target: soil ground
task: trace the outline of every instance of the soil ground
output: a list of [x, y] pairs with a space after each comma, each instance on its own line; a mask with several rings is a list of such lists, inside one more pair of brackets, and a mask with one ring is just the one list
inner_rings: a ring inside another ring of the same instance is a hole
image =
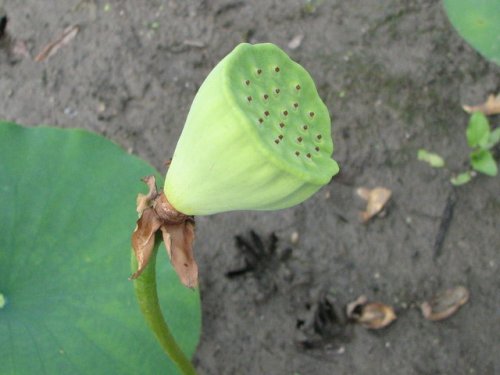
[[[80, 33], [45, 63], [7, 53], [6, 40], [0, 52], [0, 118], [27, 125], [50, 124], [62, 127], [80, 127], [102, 134], [165, 171], [164, 162], [171, 156], [196, 91], [213, 66], [240, 42], [274, 42], [310, 71], [332, 115], [336, 157], [343, 172], [309, 201], [291, 209], [275, 212], [236, 212], [198, 218], [196, 252], [200, 268], [203, 311], [203, 332], [195, 362], [200, 374], [326, 375], [331, 374], [500, 374], [499, 346], [500, 278], [500, 179], [481, 176], [461, 188], [453, 188], [448, 181], [452, 173], [466, 168], [468, 151], [464, 134], [468, 118], [460, 104], [476, 104], [500, 88], [500, 68], [484, 60], [451, 28], [439, 1], [421, 0], [323, 0], [259, 1], [216, 0], [196, 1], [5, 0], [10, 42], [23, 41], [32, 57], [68, 26], [79, 24]], [[265, 240], [274, 232], [278, 238], [277, 253], [290, 255], [285, 259], [271, 258], [260, 271], [229, 279], [224, 273], [241, 267], [245, 259], [235, 246], [235, 235], [247, 237], [252, 229]], [[344, 306], [360, 295], [395, 306], [399, 319], [386, 329], [373, 331], [345, 322]], [[417, 306], [437, 291], [462, 284], [471, 291], [470, 301], [448, 320], [433, 323], [424, 319]], [[394, 192], [385, 215], [362, 225], [357, 217], [364, 204], [354, 192], [359, 187], [385, 186]], [[447, 169], [436, 170], [416, 159], [419, 147], [438, 152], [447, 160]], [[314, 327], [317, 306], [327, 298], [334, 311]], [[299, 36], [304, 36], [298, 48], [290, 49], [290, 42]], [[293, 232], [299, 233], [298, 243], [290, 240]]]

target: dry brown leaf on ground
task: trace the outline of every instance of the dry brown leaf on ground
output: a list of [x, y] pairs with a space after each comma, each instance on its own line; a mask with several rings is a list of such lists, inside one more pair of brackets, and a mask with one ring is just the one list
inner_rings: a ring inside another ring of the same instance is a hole
[[385, 327], [392, 323], [397, 317], [392, 307], [388, 305], [378, 302], [368, 302], [367, 298], [363, 295], [346, 306], [346, 314], [349, 319], [359, 324], [368, 329], [380, 329]]
[[425, 318], [432, 321], [437, 321], [445, 319], [453, 315], [463, 305], [469, 300], [469, 292], [464, 286], [459, 286], [438, 293], [429, 300], [421, 304], [421, 311]]
[[500, 94], [495, 95], [491, 94], [484, 103], [477, 105], [471, 106], [463, 105], [463, 109], [468, 113], [481, 112], [486, 115], [491, 115], [500, 114]]
[[38, 62], [44, 61], [53, 55], [62, 47], [68, 44], [76, 36], [80, 29], [78, 25], [67, 27], [60, 36], [52, 42], [45, 46], [39, 54], [35, 57], [35, 61]]
[[392, 191], [386, 188], [382, 187], [377, 187], [373, 189], [369, 189], [364, 187], [361, 187], [356, 190], [358, 196], [367, 201], [367, 205], [366, 210], [360, 213], [361, 218], [362, 222], [366, 222], [376, 215], [381, 212], [392, 195]]

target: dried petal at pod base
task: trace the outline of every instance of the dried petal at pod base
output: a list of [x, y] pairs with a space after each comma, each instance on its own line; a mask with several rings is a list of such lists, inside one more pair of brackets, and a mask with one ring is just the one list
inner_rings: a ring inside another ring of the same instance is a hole
[[174, 268], [183, 284], [191, 289], [198, 285], [198, 267], [193, 255], [194, 229], [194, 221], [188, 220], [179, 224], [168, 224], [161, 227], [165, 246], [169, 257]]
[[192, 219], [192, 217], [186, 215], [178, 211], [171, 205], [163, 191], [162, 193], [158, 194], [153, 203], [153, 207], [160, 218], [165, 225], [170, 224], [179, 224]]
[[159, 240], [155, 235], [161, 231], [167, 251], [173, 266], [183, 284], [193, 289], [198, 283], [198, 267], [193, 257], [194, 227], [194, 219], [177, 211], [169, 202], [164, 193], [157, 192], [154, 176], [147, 176], [143, 180], [149, 187], [148, 195], [139, 194], [137, 198], [137, 211], [140, 217], [132, 236], [132, 245], [138, 264], [138, 269], [129, 279], [135, 279], [139, 277], [148, 264], [153, 253], [155, 242]]
[[494, 95], [493, 94], [488, 96], [487, 100], [483, 103], [478, 105], [471, 106], [463, 105], [463, 109], [468, 113], [481, 112], [486, 115], [491, 115], [500, 114], [500, 94]]
[[469, 300], [469, 292], [464, 286], [459, 286], [438, 293], [429, 300], [421, 304], [421, 311], [425, 318], [432, 321], [437, 321], [445, 319], [452, 315], [463, 305]]
[[362, 222], [366, 222], [376, 215], [381, 212], [392, 195], [392, 191], [386, 188], [382, 187], [377, 187], [373, 189], [369, 189], [364, 187], [360, 187], [355, 192], [363, 199], [367, 201], [367, 205], [366, 210], [360, 213], [361, 218]]
[[136, 200], [136, 209], [140, 217], [145, 209], [152, 206], [153, 200], [157, 197], [158, 193], [154, 176], [150, 175], [143, 178], [142, 181], [148, 186], [149, 190], [147, 195], [139, 193]]
[[138, 269], [129, 279], [136, 279], [145, 269], [152, 255], [155, 242], [155, 234], [162, 224], [156, 212], [151, 208], [146, 208], [137, 222], [137, 226], [132, 235], [132, 245], [138, 264]]
[[348, 304], [346, 308], [346, 313], [349, 319], [359, 324], [368, 329], [380, 329], [385, 327], [394, 321], [397, 317], [392, 307], [379, 302], [369, 302], [365, 296], [360, 296], [358, 299]]

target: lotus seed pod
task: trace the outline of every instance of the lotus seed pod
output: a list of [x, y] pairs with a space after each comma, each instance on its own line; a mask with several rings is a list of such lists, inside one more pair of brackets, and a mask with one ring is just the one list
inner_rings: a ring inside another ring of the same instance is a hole
[[318, 95], [314, 82], [305, 69], [293, 61], [276, 45], [267, 44], [240, 44], [213, 69], [200, 88], [193, 102], [172, 159], [165, 181], [164, 191], [170, 202], [177, 210], [189, 215], [203, 215], [236, 210], [270, 210], [290, 207], [302, 202], [330, 181], [339, 169], [338, 165], [331, 157], [333, 150], [328, 110]]

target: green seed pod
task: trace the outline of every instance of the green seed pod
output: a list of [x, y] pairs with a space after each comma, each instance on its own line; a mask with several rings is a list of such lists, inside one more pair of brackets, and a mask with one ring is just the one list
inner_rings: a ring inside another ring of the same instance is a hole
[[305, 69], [293, 61], [276, 45], [267, 44], [240, 44], [215, 67], [200, 88], [193, 102], [166, 177], [164, 189], [167, 198], [176, 209], [188, 215], [203, 215], [236, 210], [270, 210], [290, 207], [302, 202], [330, 181], [339, 169], [338, 165], [331, 157], [333, 150], [328, 110], [320, 98], [312, 79]]

